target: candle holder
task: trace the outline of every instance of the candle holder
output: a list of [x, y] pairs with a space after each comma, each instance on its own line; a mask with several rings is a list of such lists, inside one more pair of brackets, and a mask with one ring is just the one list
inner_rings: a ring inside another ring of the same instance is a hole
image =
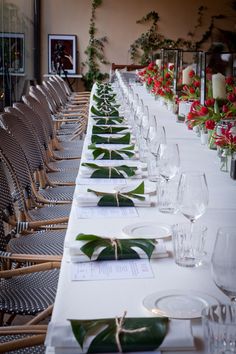
[[[224, 88], [223, 86], [224, 78], [229, 76], [234, 77], [236, 76], [236, 52], [222, 52], [215, 50], [204, 53], [201, 58], [201, 69], [202, 67], [201, 76], [201, 104], [204, 104], [205, 100], [213, 97], [223, 99], [225, 98]], [[212, 92], [214, 88], [216, 88], [216, 92]], [[214, 87], [212, 86], [214, 81]]]
[[161, 53], [162, 67], [163, 71], [162, 69], [163, 80], [164, 79], [165, 71], [166, 68], [169, 68], [173, 66], [173, 86], [172, 84], [173, 93], [176, 94], [177, 92], [177, 82], [179, 61], [179, 57], [178, 52], [179, 54], [180, 49], [176, 48], [162, 48]]

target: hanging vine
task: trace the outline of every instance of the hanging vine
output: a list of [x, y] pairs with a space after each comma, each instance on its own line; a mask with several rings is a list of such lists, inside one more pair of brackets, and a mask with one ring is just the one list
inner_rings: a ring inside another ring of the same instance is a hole
[[131, 60], [134, 62], [138, 62], [141, 64], [146, 64], [154, 59], [156, 53], [159, 48], [169, 48], [182, 47], [191, 48], [191, 42], [180, 38], [175, 41], [166, 37], [160, 33], [159, 34], [158, 22], [160, 18], [157, 12], [151, 11], [145, 16], [135, 23], [142, 24], [146, 24], [152, 22], [151, 26], [147, 32], [141, 34], [141, 36], [135, 40], [133, 44], [130, 46], [130, 50]]
[[96, 38], [95, 34], [96, 34], [97, 29], [95, 25], [95, 17], [96, 9], [102, 4], [102, 0], [92, 0], [92, 12], [90, 21], [89, 32], [89, 43], [85, 51], [87, 58], [83, 65], [83, 66], [87, 66], [88, 70], [84, 76], [84, 80], [86, 89], [91, 90], [92, 86], [95, 81], [101, 81], [107, 78], [108, 74], [101, 73], [99, 66], [99, 63], [108, 64], [105, 58], [104, 51], [104, 46], [107, 41], [107, 37], [105, 36], [100, 38]]

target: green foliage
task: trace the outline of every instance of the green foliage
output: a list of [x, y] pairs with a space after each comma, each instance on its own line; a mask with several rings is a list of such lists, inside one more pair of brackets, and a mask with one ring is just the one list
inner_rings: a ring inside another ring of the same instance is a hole
[[132, 248], [139, 248], [145, 253], [147, 258], [150, 259], [155, 249], [155, 246], [157, 242], [155, 239], [122, 239], [102, 237], [91, 234], [86, 234], [80, 233], [75, 239], [79, 241], [84, 241], [80, 249], [87, 257], [91, 259], [95, 254], [99, 248], [102, 248], [100, 253], [97, 255], [96, 260], [108, 260], [131, 259], [140, 259], [140, 255], [139, 252]]
[[[153, 351], [159, 347], [163, 341], [167, 333], [169, 320], [166, 318], [153, 317], [149, 318], [145, 317], [141, 318], [124, 318], [125, 314], [122, 318], [112, 319], [76, 320], [70, 320], [73, 332], [75, 337], [82, 349], [83, 349], [87, 338], [94, 334], [96, 334], [87, 350], [87, 353], [96, 353], [133, 352], [140, 351], [140, 347], [144, 351]], [[117, 321], [120, 326], [120, 333], [117, 339]]]
[[143, 65], [147, 64], [154, 59], [155, 54], [159, 48], [175, 48], [179, 47], [186, 48], [191, 48], [191, 42], [180, 38], [174, 40], [167, 38], [159, 32], [158, 24], [157, 24], [160, 19], [158, 12], [152, 11], [142, 18], [136, 22], [139, 24], [144, 24], [152, 22], [151, 26], [147, 32], [141, 34], [141, 36], [137, 39], [134, 42], [130, 47], [131, 59], [134, 62], [138, 62]]
[[85, 83], [86, 89], [91, 90], [92, 86], [95, 81], [102, 81], [108, 77], [108, 74], [101, 73], [99, 67], [99, 63], [108, 64], [105, 58], [104, 53], [105, 44], [107, 43], [107, 37], [105, 36], [100, 38], [96, 38], [95, 35], [97, 30], [95, 24], [95, 10], [102, 4], [102, 0], [92, 0], [92, 13], [90, 21], [89, 34], [90, 38], [89, 39], [89, 43], [85, 51], [86, 56], [87, 54], [87, 59], [83, 65], [83, 66], [87, 66], [88, 70], [83, 78]]
[[[151, 22], [151, 25], [147, 32], [142, 33], [140, 37], [136, 39], [130, 47], [131, 60], [134, 62], [138, 62], [141, 64], [148, 64], [149, 62], [154, 60], [158, 49], [165, 48], [176, 48], [196, 50], [201, 49], [202, 45], [211, 41], [213, 36], [214, 31], [216, 28], [222, 37], [221, 40], [226, 45], [228, 50], [235, 51], [236, 47], [235, 43], [236, 35], [235, 31], [226, 31], [221, 29], [216, 26], [216, 23], [221, 20], [227, 18], [227, 16], [220, 14], [214, 15], [206, 19], [208, 8], [202, 4], [198, 9], [198, 15], [196, 24], [193, 29], [193, 31], [189, 31], [187, 35], [190, 39], [179, 38], [175, 40], [166, 37], [159, 32], [158, 23], [160, 20], [158, 13], [154, 11], [150, 12], [144, 17], [137, 21], [138, 24], [147, 24]], [[200, 40], [195, 40], [196, 37], [204, 22], [209, 24], [207, 30], [201, 34]], [[232, 11], [236, 11], [236, 2], [235, 0], [231, 2], [231, 7]]]
[[83, 166], [87, 167], [95, 171], [91, 174], [91, 178], [125, 178], [129, 177], [134, 176], [137, 169], [137, 167], [123, 165], [111, 167], [100, 166], [96, 164], [92, 163], [82, 163], [82, 167]]

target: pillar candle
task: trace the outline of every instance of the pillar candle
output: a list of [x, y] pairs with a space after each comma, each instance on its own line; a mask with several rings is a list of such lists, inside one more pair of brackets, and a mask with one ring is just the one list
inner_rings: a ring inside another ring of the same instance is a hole
[[225, 76], [220, 73], [219, 73], [212, 75], [212, 88], [213, 98], [218, 98], [225, 99], [226, 97], [226, 87]]
[[189, 72], [193, 70], [192, 66], [187, 66], [184, 70], [183, 68], [182, 75], [182, 84], [185, 85], [190, 85], [191, 83], [191, 78], [189, 76]]
[[161, 61], [162, 63], [161, 59], [156, 59], [156, 63], [155, 61], [156, 65], [157, 66], [160, 68], [161, 68]]

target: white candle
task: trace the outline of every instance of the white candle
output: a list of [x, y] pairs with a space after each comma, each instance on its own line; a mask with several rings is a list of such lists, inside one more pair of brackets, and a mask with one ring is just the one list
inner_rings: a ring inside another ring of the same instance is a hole
[[225, 76], [220, 73], [219, 73], [212, 75], [212, 88], [213, 98], [218, 98], [225, 99], [226, 97], [226, 87]]
[[189, 71], [190, 73], [193, 69], [193, 67], [191, 66], [187, 66], [184, 70], [183, 68], [182, 75], [182, 84], [185, 85], [190, 85], [191, 83], [191, 78], [189, 76]]
[[161, 59], [156, 59], [156, 63], [155, 61], [157, 67], [161, 68], [161, 63], [162, 65], [161, 61], [162, 63]]

